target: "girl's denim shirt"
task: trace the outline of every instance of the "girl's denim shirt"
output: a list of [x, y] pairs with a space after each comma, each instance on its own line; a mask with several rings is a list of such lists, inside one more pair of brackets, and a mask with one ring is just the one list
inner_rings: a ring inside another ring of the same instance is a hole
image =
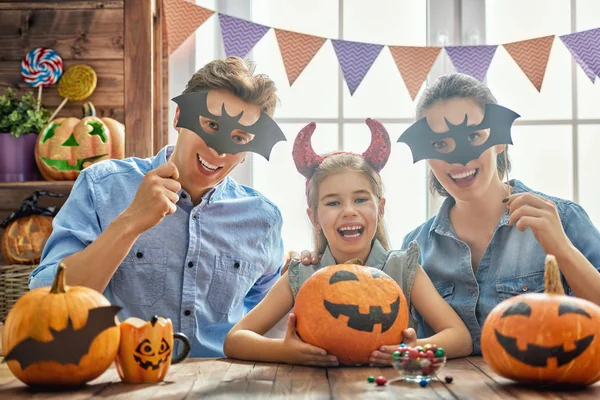
[[[542, 292], [544, 288], [545, 253], [530, 229], [521, 232], [514, 226], [508, 225], [509, 219], [508, 210], [500, 220], [477, 269], [472, 268], [470, 247], [458, 238], [449, 218], [449, 210], [455, 203], [453, 198], [447, 197], [437, 214], [405, 237], [402, 248], [407, 248], [411, 241], [416, 240], [421, 250], [419, 262], [432, 281], [438, 292], [453, 308], [466, 324], [472, 336], [474, 346], [473, 355], [481, 355], [480, 342], [481, 330], [486, 317], [497, 304], [506, 299], [520, 294]], [[572, 201], [557, 198], [533, 191], [519, 181], [512, 180], [513, 193], [531, 192], [555, 203], [565, 232], [573, 244], [591, 263], [596, 269], [600, 269], [600, 234], [583, 208]], [[415, 317], [418, 323], [418, 337], [427, 337], [435, 333], [423, 320], [418, 313]], [[565, 291], [569, 296], [574, 294], [563, 276]]]

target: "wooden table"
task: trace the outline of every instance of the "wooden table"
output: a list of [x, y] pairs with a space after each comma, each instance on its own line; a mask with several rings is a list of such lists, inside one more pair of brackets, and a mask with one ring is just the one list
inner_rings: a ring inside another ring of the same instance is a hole
[[566, 389], [545, 390], [519, 386], [492, 373], [480, 357], [450, 360], [440, 372], [440, 378], [450, 374], [454, 379], [451, 384], [434, 380], [424, 388], [407, 382], [395, 382], [382, 387], [367, 382], [367, 376], [383, 375], [390, 379], [398, 377], [394, 368], [314, 368], [288, 365], [235, 361], [228, 359], [189, 359], [180, 364], [172, 366], [164, 383], [135, 385], [121, 383], [115, 369], [111, 367], [103, 375], [81, 388], [66, 392], [37, 392], [28, 388], [13, 377], [6, 364], [0, 364], [0, 399], [177, 399], [213, 398], [230, 399], [254, 398], [351, 399], [387, 399], [392, 398], [415, 399], [532, 399], [600, 399], [600, 383], [582, 390]]

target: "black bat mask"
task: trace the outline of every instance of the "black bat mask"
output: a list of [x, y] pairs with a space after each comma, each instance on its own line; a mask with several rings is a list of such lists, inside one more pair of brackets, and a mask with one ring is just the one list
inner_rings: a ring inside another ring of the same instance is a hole
[[82, 357], [88, 353], [91, 343], [99, 334], [105, 330], [116, 326], [115, 321], [115, 316], [122, 308], [118, 306], [107, 306], [94, 308], [89, 310], [86, 325], [76, 330], [73, 327], [71, 319], [69, 317], [67, 327], [59, 331], [51, 330], [53, 336], [53, 340], [49, 342], [41, 342], [29, 337], [18, 343], [5, 357], [5, 361], [11, 360], [15, 360], [19, 362], [23, 371], [30, 365], [40, 361], [53, 361], [63, 364], [71, 364], [78, 365]]
[[[227, 115], [224, 102], [221, 108], [221, 115], [214, 115], [208, 110], [207, 103], [208, 92], [192, 92], [183, 94], [172, 99], [180, 108], [179, 119], [176, 126], [193, 131], [205, 141], [206, 145], [212, 148], [220, 154], [236, 154], [240, 152], [253, 152], [261, 155], [268, 160], [273, 146], [280, 141], [286, 141], [285, 136], [275, 121], [262, 111], [260, 117], [253, 125], [247, 126], [240, 124], [239, 121], [242, 116], [243, 112], [236, 116]], [[249, 142], [244, 144], [237, 143], [232, 139], [231, 134], [236, 129], [252, 134], [254, 138]], [[219, 127], [216, 133], [205, 132], [200, 123], [200, 116], [216, 121]]]
[[[396, 142], [405, 142], [411, 149], [414, 163], [423, 159], [439, 159], [451, 164], [459, 164], [466, 165], [469, 161], [477, 159], [486, 149], [499, 144], [512, 144], [511, 127], [515, 119], [521, 116], [510, 109], [494, 104], [485, 104], [484, 117], [480, 124], [472, 126], [467, 126], [467, 115], [462, 123], [458, 125], [453, 125], [445, 118], [449, 130], [443, 133], [437, 133], [431, 130], [426, 118], [422, 118], [409, 127]], [[489, 136], [474, 140], [469, 139], [475, 132], [489, 129]], [[445, 147], [433, 147], [439, 143], [444, 143]], [[450, 146], [453, 142], [454, 146]]]

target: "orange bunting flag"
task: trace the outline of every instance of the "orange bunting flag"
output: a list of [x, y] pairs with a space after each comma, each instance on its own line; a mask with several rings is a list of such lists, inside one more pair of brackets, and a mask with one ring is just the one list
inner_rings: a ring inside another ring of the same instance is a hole
[[163, 5], [167, 31], [168, 49], [169, 55], [173, 53], [189, 36], [211, 16], [214, 14], [214, 11], [203, 8], [193, 3], [183, 0], [163, 0]]
[[413, 102], [427, 77], [442, 48], [440, 47], [421, 47], [399, 46], [388, 46], [398, 69], [404, 81]]
[[295, 81], [310, 62], [323, 45], [327, 39], [320, 37], [303, 34], [277, 29], [275, 29], [277, 39], [283, 60], [285, 69], [288, 77], [289, 85], [292, 86]]
[[519, 66], [539, 92], [541, 88], [555, 35], [553, 35], [543, 37], [522, 41], [505, 44], [503, 46]]

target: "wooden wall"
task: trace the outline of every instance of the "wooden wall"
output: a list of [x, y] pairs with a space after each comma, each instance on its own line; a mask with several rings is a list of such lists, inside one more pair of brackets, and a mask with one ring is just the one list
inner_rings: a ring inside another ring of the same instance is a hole
[[[31, 89], [37, 96], [37, 89], [26, 85], [20, 73], [20, 63], [27, 52], [36, 47], [48, 47], [57, 51], [62, 57], [65, 70], [72, 65], [83, 63], [94, 68], [98, 77], [97, 88], [87, 100], [93, 103], [99, 116], [113, 117], [126, 125], [126, 156], [149, 157], [168, 143], [168, 57], [164, 40], [164, 25], [161, 10], [161, 0], [108, 0], [100, 1], [62, 0], [14, 1], [0, 0], [0, 93], [10, 86], [21, 92]], [[74, 182], [28, 182], [24, 183], [0, 183], [0, 221], [18, 208], [22, 201], [36, 190], [48, 190], [56, 192], [68, 193]], [[42, 104], [52, 112], [63, 101], [57, 91], [57, 84], [43, 89]], [[82, 102], [69, 102], [58, 115], [80, 117]], [[62, 204], [63, 200], [45, 199], [39, 204], [45, 206]], [[5, 263], [0, 254], [0, 265]]]

